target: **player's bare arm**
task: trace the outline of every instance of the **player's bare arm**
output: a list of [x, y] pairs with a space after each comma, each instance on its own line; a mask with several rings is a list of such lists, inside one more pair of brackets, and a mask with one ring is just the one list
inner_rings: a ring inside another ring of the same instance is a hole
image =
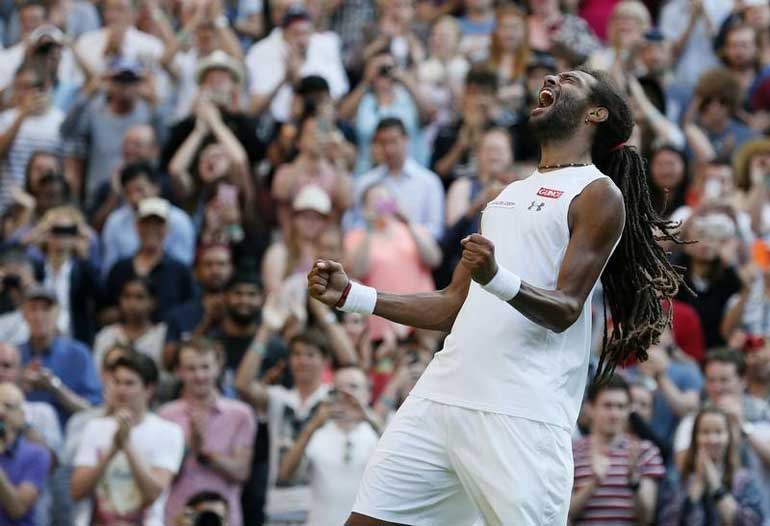
[[[462, 265], [458, 265], [454, 271], [451, 283], [445, 288], [434, 292], [403, 295], [378, 292], [374, 314], [398, 323], [418, 328], [433, 330], [449, 331], [467, 295], [471, 279], [470, 271]], [[341, 264], [327, 260], [318, 260], [308, 275], [309, 290], [311, 295], [330, 306], [336, 305], [350, 281]]]
[[[571, 236], [559, 273], [556, 290], [544, 290], [523, 282], [518, 293], [509, 303], [531, 321], [556, 332], [564, 331], [576, 321], [594, 284], [599, 277], [622, 231], [625, 220], [624, 202], [620, 190], [607, 179], [599, 179], [588, 185], [582, 193], [574, 199], [570, 207], [569, 220]], [[463, 240], [464, 250], [460, 266], [467, 267], [474, 280], [482, 285], [487, 284], [498, 272], [493, 243], [477, 233]]]

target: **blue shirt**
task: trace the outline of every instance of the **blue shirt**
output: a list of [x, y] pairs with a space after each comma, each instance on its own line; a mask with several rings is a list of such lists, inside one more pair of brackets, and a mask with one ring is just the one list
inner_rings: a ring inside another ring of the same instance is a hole
[[367, 92], [361, 100], [355, 118], [354, 125], [357, 149], [357, 157], [354, 172], [358, 176], [371, 168], [371, 145], [377, 126], [382, 119], [389, 117], [399, 118], [405, 126], [409, 140], [409, 155], [423, 165], [427, 165], [429, 158], [429, 154], [420, 125], [418, 108], [409, 92], [403, 86], [395, 86], [393, 101], [387, 106], [381, 106], [372, 92]]
[[[118, 260], [134, 256], [139, 247], [139, 241], [135, 226], [136, 218], [134, 209], [129, 204], [125, 204], [109, 215], [102, 233], [102, 272], [105, 277], [111, 268]], [[169, 212], [168, 233], [164, 246], [165, 252], [188, 266], [192, 264], [194, 258], [195, 242], [195, 232], [191, 218], [182, 210], [172, 205]]]
[[439, 239], [443, 235], [444, 225], [444, 213], [445, 199], [443, 186], [439, 177], [431, 171], [421, 166], [412, 159], [407, 158], [400, 175], [396, 176], [391, 175], [385, 165], [381, 165], [359, 177], [355, 181], [354, 192], [354, 208], [345, 216], [345, 230], [366, 226], [363, 215], [361, 198], [364, 191], [373, 184], [382, 183], [391, 193], [408, 218], [412, 221], [428, 229], [435, 239]]
[[[47, 478], [51, 460], [49, 451], [43, 446], [29, 441], [20, 436], [9, 450], [0, 455], [0, 468], [12, 484], [17, 487], [22, 484], [31, 484], [37, 489], [38, 494], [42, 493]], [[35, 518], [37, 502], [30, 507], [25, 515], [17, 519], [11, 519], [0, 505], [0, 526], [36, 526]]]
[[[63, 384], [77, 394], [95, 405], [102, 403], [102, 388], [90, 350], [84, 344], [68, 338], [56, 337], [49, 348], [34, 354], [28, 342], [20, 347], [22, 364], [26, 365], [35, 360], [39, 360], [42, 366], [48, 369], [61, 380]], [[70, 415], [59, 403], [55, 395], [49, 391], [37, 390], [27, 393], [27, 400], [47, 402], [53, 406], [63, 426]]]

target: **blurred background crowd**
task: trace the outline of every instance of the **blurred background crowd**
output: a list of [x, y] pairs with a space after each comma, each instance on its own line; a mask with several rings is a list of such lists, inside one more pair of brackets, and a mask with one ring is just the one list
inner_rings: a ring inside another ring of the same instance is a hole
[[[770, 525], [770, 102], [770, 2], [763, 0], [267, 0], [0, 0], [0, 526], [341, 525], [349, 512], [361, 475], [380, 433], [441, 344], [444, 335], [334, 311], [306, 296], [306, 275], [316, 257], [343, 261], [350, 277], [387, 292], [414, 293], [445, 286], [460, 256], [460, 239], [478, 229], [482, 209], [506, 184], [527, 177], [537, 164], [538, 149], [527, 131], [528, 113], [546, 76], [580, 66], [608, 71], [626, 94], [638, 122], [631, 141], [648, 160], [649, 195], [662, 216], [681, 222], [683, 238], [699, 242], [665, 247], [686, 278], [673, 309], [673, 324], [643, 364], [628, 364], [608, 384], [589, 390], [574, 439], [575, 481], [570, 516], [572, 524]], [[604, 326], [601, 293], [594, 298], [595, 351], [600, 350]]]

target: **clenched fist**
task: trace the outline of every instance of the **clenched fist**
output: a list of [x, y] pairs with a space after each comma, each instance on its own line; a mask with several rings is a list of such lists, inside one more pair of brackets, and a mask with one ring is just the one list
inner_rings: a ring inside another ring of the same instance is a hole
[[333, 308], [339, 300], [345, 288], [350, 281], [341, 264], [337, 262], [329, 260], [317, 260], [308, 275], [308, 287], [310, 296]]
[[473, 280], [482, 285], [486, 285], [497, 273], [498, 267], [495, 259], [494, 246], [492, 242], [479, 234], [472, 234], [461, 241], [463, 248], [461, 263], [466, 266], [470, 272]]

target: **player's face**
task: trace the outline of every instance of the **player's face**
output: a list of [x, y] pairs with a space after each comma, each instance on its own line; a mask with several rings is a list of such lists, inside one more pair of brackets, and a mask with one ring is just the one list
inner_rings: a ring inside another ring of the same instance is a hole
[[628, 393], [624, 390], [620, 389], [609, 389], [599, 393], [592, 407], [592, 413], [594, 430], [603, 435], [611, 436], [622, 432], [627, 424], [630, 410], [630, 401]]
[[553, 75], [547, 75], [538, 96], [538, 105], [530, 112], [529, 126], [541, 142], [556, 141], [565, 139], [573, 135], [583, 121], [589, 106], [589, 97], [592, 86], [597, 82], [591, 75], [580, 71], [571, 71]]

